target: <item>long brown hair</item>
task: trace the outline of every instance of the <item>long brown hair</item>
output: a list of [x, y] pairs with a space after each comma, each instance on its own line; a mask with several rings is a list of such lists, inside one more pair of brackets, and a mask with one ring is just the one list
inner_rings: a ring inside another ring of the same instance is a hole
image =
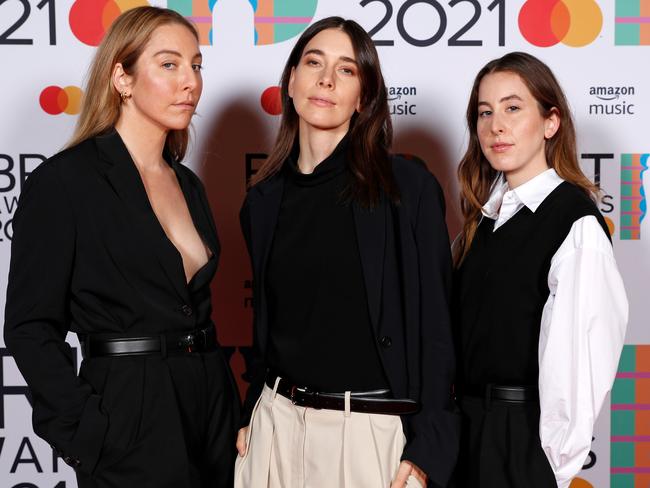
[[[97, 50], [90, 67], [80, 114], [72, 139], [67, 143], [68, 148], [84, 140], [109, 131], [117, 122], [121, 113], [121, 98], [112, 81], [112, 73], [116, 63], [121, 63], [125, 72], [130, 75], [135, 74], [135, 65], [145, 48], [154, 31], [162, 25], [177, 24], [184, 26], [199, 40], [196, 28], [186, 19], [178, 13], [169, 9], [148, 6], [134, 8], [123, 13], [114, 21]], [[189, 140], [189, 129], [170, 130], [167, 135], [165, 148], [176, 161], [182, 160], [186, 152]]]
[[373, 207], [378, 203], [382, 192], [395, 202], [399, 202], [399, 193], [392, 171], [389, 152], [392, 141], [392, 127], [387, 98], [387, 92], [380, 66], [378, 54], [370, 37], [360, 25], [351, 20], [346, 20], [340, 17], [329, 17], [312, 24], [301, 36], [291, 51], [280, 80], [281, 92], [282, 116], [279, 131], [273, 148], [268, 158], [253, 177], [251, 184], [254, 185], [269, 178], [279, 172], [297, 140], [299, 128], [299, 117], [288, 94], [288, 87], [292, 69], [298, 66], [305, 47], [319, 32], [328, 29], [339, 29], [348, 35], [351, 41], [359, 71], [361, 90], [361, 111], [354, 114], [350, 122], [349, 137], [349, 166], [354, 178], [348, 192], [351, 199], [356, 201], [365, 207]]
[[464, 217], [464, 225], [454, 250], [454, 261], [456, 266], [460, 265], [469, 250], [480, 219], [482, 206], [487, 202], [491, 189], [498, 172], [492, 168], [482, 152], [477, 132], [478, 110], [478, 94], [481, 81], [486, 75], [498, 72], [510, 72], [519, 76], [538, 103], [541, 115], [546, 118], [554, 112], [558, 115], [560, 122], [557, 132], [550, 138], [545, 141], [545, 156], [548, 165], [556, 171], [561, 178], [577, 186], [593, 199], [597, 195], [598, 189], [583, 173], [579, 166], [577, 157], [575, 128], [567, 100], [556, 78], [548, 66], [532, 55], [522, 52], [511, 52], [486, 64], [477, 74], [472, 88], [466, 113], [467, 124], [469, 131], [469, 141], [467, 150], [458, 167], [458, 175], [461, 193], [461, 210]]

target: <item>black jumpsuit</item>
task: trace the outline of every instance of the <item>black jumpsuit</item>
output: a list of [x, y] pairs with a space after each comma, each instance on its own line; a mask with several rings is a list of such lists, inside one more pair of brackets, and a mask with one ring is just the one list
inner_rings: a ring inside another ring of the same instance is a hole
[[29, 176], [15, 216], [5, 322], [5, 341], [32, 392], [34, 431], [58, 450], [66, 461], [75, 467], [80, 488], [127, 487], [212, 488], [230, 486], [239, 403], [233, 378], [220, 348], [207, 352], [170, 352], [128, 357], [91, 357], [82, 362], [78, 378], [74, 368], [74, 353], [64, 340], [68, 331], [77, 333], [80, 339], [146, 336], [181, 333], [212, 326], [210, 282], [216, 271], [220, 244], [201, 182], [188, 168], [171, 161], [195, 226], [213, 255], [187, 284], [180, 254], [167, 238], [150, 206], [143, 183], [118, 133], [112, 131], [63, 152], [46, 161]]

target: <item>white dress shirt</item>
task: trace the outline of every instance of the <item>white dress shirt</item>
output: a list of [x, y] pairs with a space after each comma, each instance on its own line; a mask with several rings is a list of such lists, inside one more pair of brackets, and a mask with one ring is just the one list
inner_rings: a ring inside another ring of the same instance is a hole
[[[540, 425], [539, 430], [542, 447], [554, 472], [559, 488], [567, 488], [572, 480], [581, 470], [590, 450], [594, 422], [613, 383], [624, 339], [628, 316], [628, 304], [623, 283], [614, 258], [611, 244], [594, 216], [585, 216], [574, 222], [567, 236], [552, 258], [548, 278], [549, 295], [542, 313], [538, 353], [539, 367]], [[549, 169], [511, 191], [502, 175], [495, 183], [488, 201], [483, 208], [483, 215], [495, 220], [494, 231], [525, 206], [534, 213], [545, 198], [563, 181], [553, 169]]]

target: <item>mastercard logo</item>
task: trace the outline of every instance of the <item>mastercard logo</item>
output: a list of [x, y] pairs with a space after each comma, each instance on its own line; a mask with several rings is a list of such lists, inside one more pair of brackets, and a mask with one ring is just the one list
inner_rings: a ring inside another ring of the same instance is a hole
[[524, 3], [519, 13], [518, 22], [520, 31], [526, 40], [537, 47], [546, 47], [553, 46], [561, 42], [567, 46], [576, 47], [581, 47], [589, 44], [595, 40], [601, 32], [603, 21], [602, 13], [598, 4], [592, 0], [529, 0]]
[[261, 96], [260, 101], [262, 107], [265, 112], [272, 115], [276, 116], [281, 114], [282, 112], [281, 91], [279, 86], [272, 86], [266, 89], [265, 89]]
[[98, 46], [112, 23], [121, 13], [132, 8], [149, 5], [147, 1], [143, 0], [77, 0], [72, 6], [69, 15], [69, 23], [72, 31], [76, 38], [85, 44], [92, 46]]
[[39, 98], [39, 103], [42, 109], [47, 113], [51, 115], [57, 115], [63, 113], [74, 115], [80, 112], [81, 98], [83, 93], [81, 89], [75, 86], [68, 86], [64, 88], [56, 86], [49, 86], [42, 91]]

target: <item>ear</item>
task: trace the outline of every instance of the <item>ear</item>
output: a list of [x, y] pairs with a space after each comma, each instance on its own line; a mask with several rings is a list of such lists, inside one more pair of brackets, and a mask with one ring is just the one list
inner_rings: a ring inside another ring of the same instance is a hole
[[544, 126], [544, 135], [545, 139], [551, 139], [555, 135], [558, 130], [560, 126], [560, 119], [559, 112], [557, 108], [553, 107], [549, 116], [545, 119]]
[[125, 93], [130, 97], [133, 81], [133, 77], [125, 72], [121, 63], [116, 63], [114, 67], [112, 75], [112, 79], [113, 85], [119, 94]]
[[360, 95], [355, 106], [355, 111], [358, 113], [360, 113], [362, 109], [361, 102], [361, 97]]
[[288, 84], [288, 94], [290, 98], [293, 98], [293, 94], [294, 92], [293, 88], [295, 77], [295, 66], [291, 68], [290, 78]]

